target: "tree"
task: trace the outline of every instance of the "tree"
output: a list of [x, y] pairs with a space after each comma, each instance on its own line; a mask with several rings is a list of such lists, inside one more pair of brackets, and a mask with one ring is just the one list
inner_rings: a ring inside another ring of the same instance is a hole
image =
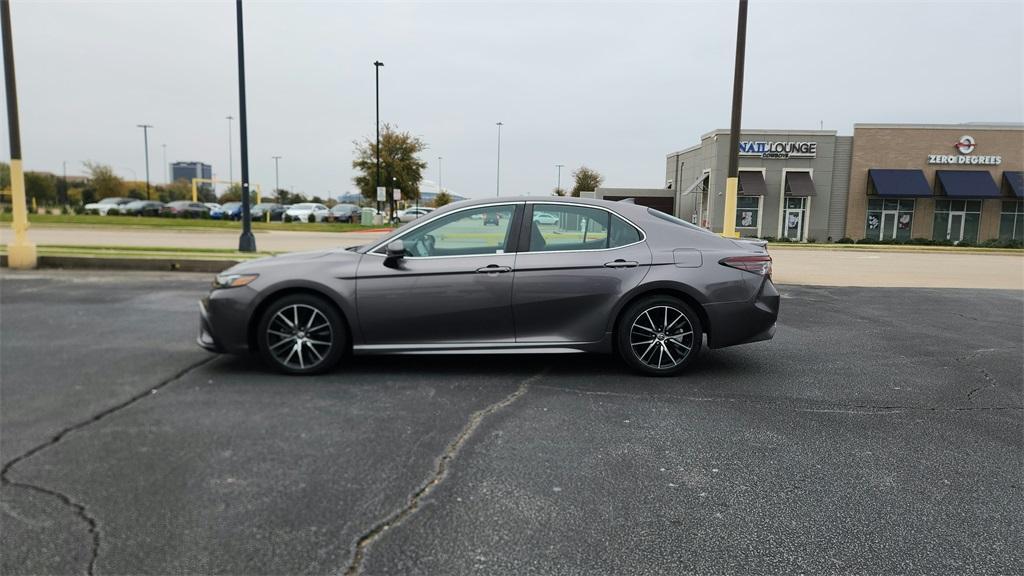
[[574, 180], [574, 184], [571, 193], [572, 197], [579, 197], [581, 192], [590, 191], [595, 191], [604, 181], [604, 177], [596, 171], [585, 166], [581, 166], [572, 173]]
[[446, 191], [442, 190], [436, 194], [434, 199], [433, 204], [435, 208], [439, 208], [448, 204], [452, 202], [452, 198]]
[[191, 182], [183, 177], [169, 184], [158, 189], [156, 195], [160, 201], [167, 202], [182, 200], [191, 200], [192, 196], [191, 189]]
[[38, 205], [50, 205], [55, 203], [57, 199], [57, 189], [54, 175], [36, 172], [25, 172], [24, 177], [26, 197], [30, 203], [33, 198]]
[[[419, 186], [422, 179], [422, 171], [426, 169], [427, 163], [416, 156], [427, 149], [427, 145], [419, 138], [407, 132], [399, 132], [396, 126], [384, 124], [381, 131], [380, 147], [381, 173], [381, 185], [387, 187], [388, 199], [392, 198], [392, 192], [396, 187], [402, 191], [404, 201], [419, 201]], [[359, 173], [353, 180], [363, 197], [371, 201], [376, 201], [377, 171], [376, 141], [368, 136], [361, 142], [355, 140], [355, 158], [351, 164]]]
[[566, 195], [566, 191], [561, 188], [557, 187], [553, 190], [552, 194], [555, 196], [563, 197]]
[[11, 186], [10, 175], [10, 165], [5, 162], [0, 162], [0, 190], [9, 190]]
[[219, 196], [219, 203], [236, 202], [240, 202], [241, 200], [242, 190], [241, 185], [237, 183], [232, 183], [226, 191]]
[[86, 194], [83, 196], [89, 197], [91, 191], [91, 197], [98, 200], [109, 197], [124, 196], [124, 183], [122, 179], [116, 175], [110, 166], [89, 161], [83, 163], [89, 175], [89, 182]]

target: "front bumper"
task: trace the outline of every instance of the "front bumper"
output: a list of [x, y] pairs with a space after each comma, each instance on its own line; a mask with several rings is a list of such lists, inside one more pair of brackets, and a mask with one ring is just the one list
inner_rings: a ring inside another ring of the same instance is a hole
[[775, 333], [780, 301], [780, 295], [769, 278], [765, 278], [753, 299], [749, 301], [706, 305], [705, 309], [707, 313], [710, 325], [708, 344], [709, 348], [719, 348], [771, 339]]
[[200, 316], [200, 323], [199, 332], [196, 341], [199, 346], [209, 351], [218, 353], [223, 352], [222, 348], [217, 342], [213, 334], [213, 330], [210, 322], [208, 308], [208, 298], [204, 298], [199, 302]]

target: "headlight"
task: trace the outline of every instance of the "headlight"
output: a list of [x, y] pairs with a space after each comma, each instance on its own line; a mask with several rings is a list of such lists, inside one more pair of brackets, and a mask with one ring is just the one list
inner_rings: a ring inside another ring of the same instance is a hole
[[222, 274], [215, 277], [213, 284], [214, 289], [231, 288], [245, 286], [258, 278], [258, 274]]

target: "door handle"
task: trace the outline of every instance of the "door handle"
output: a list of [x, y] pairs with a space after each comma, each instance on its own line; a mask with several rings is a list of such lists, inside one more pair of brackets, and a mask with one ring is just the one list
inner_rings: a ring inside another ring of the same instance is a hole
[[479, 268], [475, 271], [478, 273], [495, 274], [502, 273], [506, 273], [511, 271], [511, 267], [505, 266], [500, 266], [493, 264], [487, 266]]
[[628, 261], [621, 259], [617, 259], [617, 260], [610, 262], [604, 264], [605, 267], [614, 268], [630, 268], [639, 266], [637, 261]]

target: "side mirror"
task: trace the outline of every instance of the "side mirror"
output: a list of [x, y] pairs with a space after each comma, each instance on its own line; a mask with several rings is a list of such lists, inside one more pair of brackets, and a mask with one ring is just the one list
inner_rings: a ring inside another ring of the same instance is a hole
[[395, 260], [402, 259], [406, 254], [404, 241], [398, 239], [387, 244], [386, 249], [386, 260]]

